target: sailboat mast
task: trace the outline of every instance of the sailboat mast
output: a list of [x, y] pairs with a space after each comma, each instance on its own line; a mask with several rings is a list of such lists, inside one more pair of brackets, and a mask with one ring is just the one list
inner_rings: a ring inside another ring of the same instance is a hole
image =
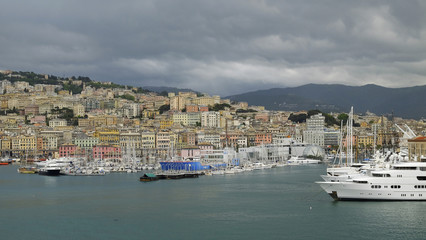
[[349, 118], [350, 118], [349, 129], [350, 129], [350, 163], [352, 166], [353, 162], [353, 107], [351, 107], [351, 110]]

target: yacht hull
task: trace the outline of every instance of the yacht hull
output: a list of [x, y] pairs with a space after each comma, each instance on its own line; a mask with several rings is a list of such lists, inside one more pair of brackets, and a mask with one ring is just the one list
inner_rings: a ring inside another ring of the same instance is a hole
[[380, 189], [372, 188], [372, 184], [361, 184], [350, 182], [316, 182], [335, 200], [352, 200], [383, 201], [426, 201], [426, 189], [411, 189], [410, 186], [403, 186], [399, 189], [391, 189], [389, 185], [387, 189]]

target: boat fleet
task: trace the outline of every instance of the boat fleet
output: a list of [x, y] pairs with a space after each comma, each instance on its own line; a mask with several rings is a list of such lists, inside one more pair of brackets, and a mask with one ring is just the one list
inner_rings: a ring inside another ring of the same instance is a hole
[[[240, 148], [238, 152], [232, 148], [201, 150], [199, 155], [191, 158], [185, 158], [175, 155], [166, 160], [161, 161], [151, 159], [144, 161], [134, 155], [128, 154], [110, 159], [95, 159], [66, 157], [55, 158], [42, 161], [35, 161], [32, 165], [22, 162], [18, 172], [25, 174], [36, 174], [52, 176], [64, 175], [73, 176], [103, 176], [108, 173], [121, 172], [125, 173], [150, 172], [157, 175], [166, 174], [189, 173], [200, 172], [206, 175], [234, 174], [249, 171], [279, 167], [290, 165], [318, 164], [323, 161], [312, 159], [308, 159], [301, 156], [303, 151], [308, 145], [296, 143], [289, 138], [286, 143], [276, 144], [271, 144], [246, 148]], [[291, 151], [294, 156], [289, 156]]]

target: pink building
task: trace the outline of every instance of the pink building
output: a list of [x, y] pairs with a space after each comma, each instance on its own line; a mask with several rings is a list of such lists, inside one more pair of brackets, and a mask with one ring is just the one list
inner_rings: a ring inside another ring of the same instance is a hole
[[268, 133], [257, 133], [255, 139], [255, 145], [259, 145], [268, 144], [272, 143], [272, 134]]
[[46, 122], [46, 116], [42, 115], [37, 115], [39, 116], [34, 116], [34, 117], [30, 119], [30, 123], [33, 124], [45, 124]]
[[209, 111], [208, 106], [202, 105], [199, 106], [199, 111], [202, 112], [208, 112]]
[[81, 152], [79, 150], [78, 146], [77, 146], [73, 144], [65, 144], [59, 147], [59, 156], [62, 157], [78, 157], [76, 156], [81, 155]]
[[121, 148], [106, 144], [101, 144], [94, 147], [93, 148], [93, 158], [96, 159], [108, 159], [121, 158]]
[[198, 147], [202, 150], [213, 150], [214, 148], [215, 147], [211, 144], [207, 143], [201, 143], [197, 145], [199, 146]]
[[269, 113], [261, 112], [262, 113], [257, 113], [255, 116], [255, 120], [259, 120], [264, 122], [268, 122], [270, 119]]
[[198, 105], [194, 104], [189, 104], [191, 105], [186, 105], [186, 112], [198, 112]]
[[181, 149], [181, 155], [183, 159], [189, 159], [198, 158], [202, 155], [201, 154], [200, 148], [196, 147], [186, 147]]

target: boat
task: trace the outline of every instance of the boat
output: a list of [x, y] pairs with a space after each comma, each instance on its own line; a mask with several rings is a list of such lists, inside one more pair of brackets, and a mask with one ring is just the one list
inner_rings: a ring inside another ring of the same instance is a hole
[[159, 177], [156, 175], [152, 173], [145, 173], [144, 175], [140, 177], [140, 181], [145, 182], [147, 182], [159, 180]]
[[330, 182], [326, 181], [322, 182], [315, 182], [335, 200], [388, 200], [399, 201], [416, 200], [414, 201], [426, 200], [426, 162], [405, 162], [403, 163], [397, 163], [392, 166], [388, 165], [384, 168], [379, 170], [368, 170], [363, 174], [358, 175], [344, 181], [340, 181]]
[[38, 173], [38, 169], [35, 167], [21, 167], [17, 169], [18, 173], [27, 174], [33, 174]]
[[305, 158], [300, 156], [296, 157], [291, 157], [287, 162], [288, 165], [300, 165], [313, 164], [317, 164], [321, 163], [321, 160]]
[[61, 168], [57, 166], [46, 166], [41, 168], [40, 168], [38, 172], [39, 175], [54, 176], [59, 176], [61, 171]]

